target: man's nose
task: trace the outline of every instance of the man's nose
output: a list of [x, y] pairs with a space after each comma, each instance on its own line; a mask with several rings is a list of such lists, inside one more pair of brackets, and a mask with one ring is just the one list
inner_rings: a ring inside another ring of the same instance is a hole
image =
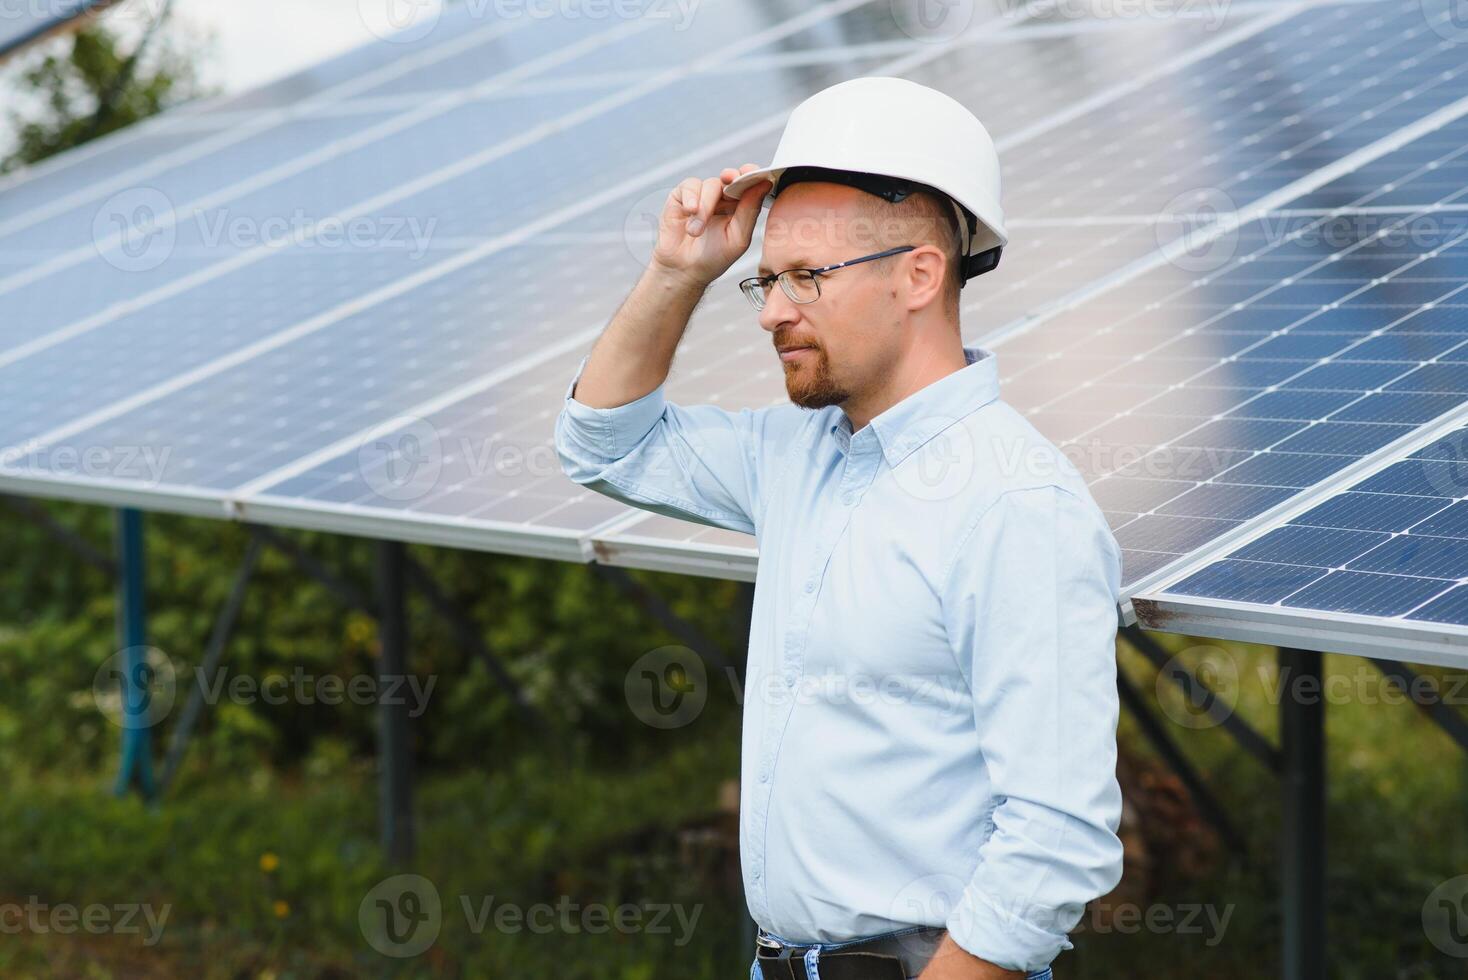
[[773, 332], [798, 320], [800, 315], [798, 307], [784, 292], [777, 283], [771, 289], [759, 314], [760, 325], [767, 331]]

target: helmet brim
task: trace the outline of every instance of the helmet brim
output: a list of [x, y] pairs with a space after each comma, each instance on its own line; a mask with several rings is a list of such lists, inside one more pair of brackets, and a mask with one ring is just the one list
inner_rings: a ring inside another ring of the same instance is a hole
[[723, 196], [737, 200], [743, 197], [751, 187], [763, 180], [771, 182], [771, 186], [762, 202], [762, 206], [767, 206], [771, 200], [770, 195], [780, 174], [786, 168], [780, 167], [765, 167], [742, 175], [723, 189]]

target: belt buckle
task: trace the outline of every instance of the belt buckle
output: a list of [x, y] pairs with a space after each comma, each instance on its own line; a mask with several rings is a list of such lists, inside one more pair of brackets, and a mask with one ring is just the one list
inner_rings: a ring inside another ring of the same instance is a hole
[[798, 948], [805, 948], [800, 946], [789, 945], [758, 932], [756, 936], [756, 944], [764, 948], [777, 951], [774, 955], [763, 957], [767, 959], [788, 960], [795, 957], [793, 951]]

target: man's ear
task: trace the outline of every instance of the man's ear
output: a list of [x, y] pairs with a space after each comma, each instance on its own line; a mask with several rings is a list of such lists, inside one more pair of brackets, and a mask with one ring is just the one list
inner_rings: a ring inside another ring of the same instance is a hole
[[941, 250], [932, 245], [922, 245], [908, 253], [909, 310], [921, 309], [933, 303], [941, 303], [945, 280], [952, 272]]

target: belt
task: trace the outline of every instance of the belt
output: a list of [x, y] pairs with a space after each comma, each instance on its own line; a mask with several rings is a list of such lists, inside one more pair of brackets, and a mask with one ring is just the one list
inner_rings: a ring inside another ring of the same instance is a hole
[[[906, 980], [919, 974], [932, 956], [946, 933], [945, 929], [937, 927], [922, 927], [842, 945], [835, 949], [822, 949], [819, 958], [819, 969], [822, 980]], [[816, 946], [787, 944], [768, 936], [762, 929], [756, 938], [756, 958], [762, 980], [805, 980], [804, 954]]]

